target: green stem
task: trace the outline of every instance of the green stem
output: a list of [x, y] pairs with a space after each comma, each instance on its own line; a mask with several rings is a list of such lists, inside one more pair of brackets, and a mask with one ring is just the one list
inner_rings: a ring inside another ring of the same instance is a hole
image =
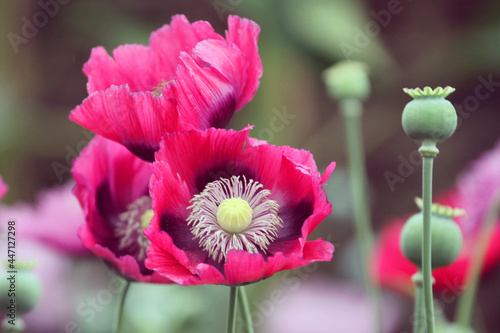
[[238, 287], [232, 286], [230, 288], [229, 313], [228, 311], [227, 333], [234, 333], [235, 331], [236, 316], [237, 304], [236, 300], [238, 292]]
[[479, 279], [487, 249], [500, 212], [500, 190], [494, 198], [490, 206], [480, 232], [476, 241], [475, 252], [474, 250], [469, 270], [467, 271], [466, 288], [460, 298], [457, 308], [457, 318], [458, 324], [464, 328], [470, 328], [470, 322], [473, 312], [473, 306], [475, 301], [475, 297], [477, 292]]
[[431, 233], [431, 217], [432, 195], [432, 184], [433, 162], [435, 157], [439, 151], [433, 142], [423, 142], [422, 146], [419, 150], [423, 159], [422, 193], [423, 209], [423, 235], [422, 258], [422, 265], [423, 283], [425, 310], [427, 333], [434, 333], [435, 329], [434, 306], [433, 302], [432, 279], [432, 262]]
[[116, 326], [116, 333], [118, 333], [122, 332], [123, 319], [124, 309], [125, 302], [128, 291], [131, 284], [131, 282], [127, 280], [126, 279], [126, 283], [124, 289], [121, 294], [121, 296], [119, 302], [119, 309]]
[[238, 296], [239, 304], [243, 313], [243, 317], [246, 331], [248, 333], [254, 333], [254, 330], [252, 320], [251, 313], [246, 292], [245, 287], [241, 286], [239, 287], [238, 288]]
[[379, 291], [374, 285], [368, 275], [368, 261], [373, 242], [373, 236], [371, 228], [366, 187], [366, 174], [362, 134], [361, 118], [362, 110], [362, 105], [360, 101], [355, 99], [346, 99], [340, 101], [341, 111], [345, 121], [345, 127], [351, 186], [351, 194], [357, 241], [361, 258], [363, 282], [367, 293], [373, 304], [374, 312], [374, 317], [376, 324], [377, 332], [382, 332], [382, 310]]
[[412, 280], [414, 284], [415, 288], [415, 301], [413, 331], [415, 333], [425, 333], [425, 307], [423, 289], [423, 278], [422, 273], [419, 268], [419, 271], [412, 276]]

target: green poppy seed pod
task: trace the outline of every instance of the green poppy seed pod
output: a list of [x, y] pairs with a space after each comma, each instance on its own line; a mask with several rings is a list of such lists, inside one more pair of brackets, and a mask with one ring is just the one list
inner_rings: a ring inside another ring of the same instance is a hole
[[329, 95], [336, 99], [357, 99], [361, 100], [365, 99], [369, 96], [371, 88], [368, 73], [368, 67], [365, 63], [354, 61], [340, 61], [323, 72], [323, 76]]
[[[431, 217], [431, 226], [432, 268], [444, 267], [454, 262], [460, 251], [462, 244], [462, 234], [458, 225], [453, 221], [451, 217], [433, 213]], [[413, 262], [417, 267], [421, 267], [422, 263], [422, 243], [423, 221], [423, 214], [420, 212], [410, 217], [404, 225], [400, 238], [400, 246], [402, 251], [406, 258]]]
[[405, 132], [410, 138], [422, 141], [428, 141], [436, 143], [446, 140], [454, 133], [457, 125], [457, 115], [454, 106], [445, 98], [456, 89], [448, 86], [444, 88], [439, 87], [433, 90], [429, 87], [425, 87], [422, 91], [420, 88], [412, 89], [403, 88], [404, 92], [415, 98], [405, 106], [402, 117], [402, 124]]
[[2, 292], [0, 295], [0, 307], [2, 312], [8, 317], [15, 315], [16, 318], [30, 311], [36, 304], [40, 298], [41, 288], [39, 280], [35, 273], [29, 268], [22, 268], [16, 267], [16, 270], [4, 271], [0, 280], [0, 289]]

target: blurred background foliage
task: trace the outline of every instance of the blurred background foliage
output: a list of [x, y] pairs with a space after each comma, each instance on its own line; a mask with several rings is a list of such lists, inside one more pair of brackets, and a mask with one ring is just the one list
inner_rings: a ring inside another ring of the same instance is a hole
[[[327, 97], [321, 76], [323, 70], [335, 62], [346, 59], [361, 60], [369, 64], [371, 69], [372, 95], [366, 102], [363, 122], [374, 229], [378, 230], [391, 217], [414, 211], [413, 197], [420, 194], [420, 168], [411, 164], [410, 155], [418, 146], [405, 136], [400, 123], [401, 113], [409, 98], [402, 91], [403, 87], [450, 85], [458, 89], [447, 99], [464, 111], [464, 103], [471, 103], [481, 80], [500, 82], [500, 2], [489, 0], [445, 0], [441, 1], [383, 0], [348, 1], [338, 0], [211, 0], [202, 1], [120, 0], [59, 0], [57, 12], [39, 25], [29, 38], [24, 33], [25, 25], [40, 16], [43, 0], [2, 0], [0, 4], [0, 140], [0, 173], [11, 188], [4, 202], [32, 201], [39, 190], [69, 181], [71, 162], [89, 141], [89, 133], [67, 119], [69, 112], [87, 96], [86, 80], [81, 70], [93, 47], [102, 45], [110, 52], [120, 44], [131, 43], [147, 44], [150, 32], [169, 22], [172, 14], [183, 13], [190, 21], [208, 20], [220, 34], [225, 30], [228, 14], [234, 14], [252, 19], [261, 26], [259, 45], [264, 71], [260, 87], [253, 101], [234, 117], [229, 127], [239, 129], [248, 124], [256, 125], [252, 135], [274, 144], [306, 149], [313, 153], [321, 171], [332, 159], [338, 163], [327, 189], [335, 213], [312, 235], [332, 240], [336, 247], [334, 261], [320, 265], [316, 274], [328, 274], [356, 280], [357, 262], [351, 244], [353, 229], [350, 219], [343, 126], [336, 103]], [[500, 138], [499, 86], [497, 82], [488, 98], [467, 106], [470, 110], [459, 115], [460, 125], [454, 136], [439, 146], [441, 151], [435, 163], [435, 194], [452, 187], [459, 172]], [[500, 294], [500, 267], [483, 279], [479, 297], [486, 332], [499, 332], [498, 298], [491, 296]], [[256, 300], [273, 282], [267, 281], [249, 289]], [[269, 131], [272, 118], [284, 114], [283, 125], [278, 131]], [[402, 317], [397, 332], [407, 329], [411, 302], [405, 299], [408, 311]], [[388, 172], [400, 176], [400, 181], [390, 184], [387, 179]], [[223, 296], [222, 310], [226, 296], [220, 287], [215, 294]], [[225, 312], [210, 314], [224, 321]], [[147, 307], [148, 299], [142, 294], [141, 302]], [[164, 296], [172, 302], [180, 296]], [[23, 38], [19, 44], [14, 38], [14, 34]], [[454, 303], [446, 306], [450, 312]]]

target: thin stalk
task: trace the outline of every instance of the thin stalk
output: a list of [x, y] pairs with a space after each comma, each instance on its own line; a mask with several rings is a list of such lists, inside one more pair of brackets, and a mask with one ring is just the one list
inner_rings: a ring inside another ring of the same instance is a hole
[[248, 303], [248, 299], [246, 293], [245, 287], [241, 286], [239, 287], [238, 288], [238, 295], [239, 305], [241, 306], [241, 310], [243, 314], [243, 318], [245, 326], [246, 332], [249, 333], [254, 333], [254, 330], [251, 315], [250, 308]]
[[432, 279], [432, 270], [431, 225], [432, 188], [432, 173], [434, 156], [430, 156], [421, 151], [423, 159], [423, 178], [422, 176], [423, 193], [422, 197], [423, 203], [423, 235], [422, 258], [423, 287], [424, 291], [425, 315], [426, 319], [427, 333], [434, 333], [435, 329], [434, 306], [433, 302]]
[[229, 309], [228, 316], [227, 329], [227, 333], [235, 333], [236, 313], [237, 308], [237, 304], [236, 300], [238, 292], [238, 287], [232, 286], [231, 285], [230, 290]]
[[131, 283], [130, 281], [126, 280], [126, 283], [124, 289], [121, 294], [121, 296], [119, 302], [119, 310], [117, 318], [116, 327], [116, 333], [118, 333], [122, 332], [124, 308], [126, 297], [130, 287]]
[[419, 269], [419, 271], [413, 275], [412, 280], [414, 284], [415, 288], [415, 301], [413, 329], [413, 333], [425, 333], [425, 325], [426, 321], [425, 316], [425, 309], [423, 289], [423, 284], [422, 273]]
[[340, 100], [341, 111], [344, 117], [351, 186], [351, 194], [352, 200], [357, 242], [361, 258], [363, 282], [367, 293], [373, 304], [374, 318], [376, 325], [376, 332], [382, 332], [382, 308], [380, 298], [380, 293], [371, 280], [368, 275], [368, 260], [373, 244], [373, 236], [370, 219], [366, 186], [366, 174], [364, 152], [362, 138], [362, 128], [361, 123], [362, 105], [360, 101], [355, 99]]
[[476, 241], [476, 246], [472, 256], [471, 265], [467, 273], [466, 284], [466, 288], [459, 300], [457, 308], [457, 320], [459, 325], [465, 328], [470, 328], [470, 322], [473, 312], [473, 306], [477, 292], [479, 279], [487, 249], [500, 212], [500, 190], [494, 198], [492, 203], [490, 206]]

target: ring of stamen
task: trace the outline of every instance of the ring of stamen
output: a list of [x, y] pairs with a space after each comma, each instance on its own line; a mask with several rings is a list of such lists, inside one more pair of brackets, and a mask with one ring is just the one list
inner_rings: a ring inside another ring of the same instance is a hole
[[118, 216], [119, 220], [116, 226], [114, 234], [118, 241], [118, 249], [123, 251], [133, 256], [140, 262], [145, 260], [147, 252], [150, 242], [143, 233], [143, 231], [149, 224], [153, 215], [151, 198], [148, 196], [144, 196], [139, 198], [127, 206], [127, 210]]
[[222, 179], [209, 183], [201, 193], [194, 196], [191, 200], [192, 204], [187, 208], [192, 210], [187, 220], [195, 240], [199, 238], [199, 244], [214, 260], [219, 262], [227, 257], [228, 251], [232, 249], [244, 250], [250, 253], [266, 252], [268, 247], [278, 236], [278, 228], [282, 227], [282, 221], [278, 214], [279, 206], [277, 202], [268, 198], [271, 192], [263, 187], [261, 183], [238, 176], [233, 176], [229, 179]]

